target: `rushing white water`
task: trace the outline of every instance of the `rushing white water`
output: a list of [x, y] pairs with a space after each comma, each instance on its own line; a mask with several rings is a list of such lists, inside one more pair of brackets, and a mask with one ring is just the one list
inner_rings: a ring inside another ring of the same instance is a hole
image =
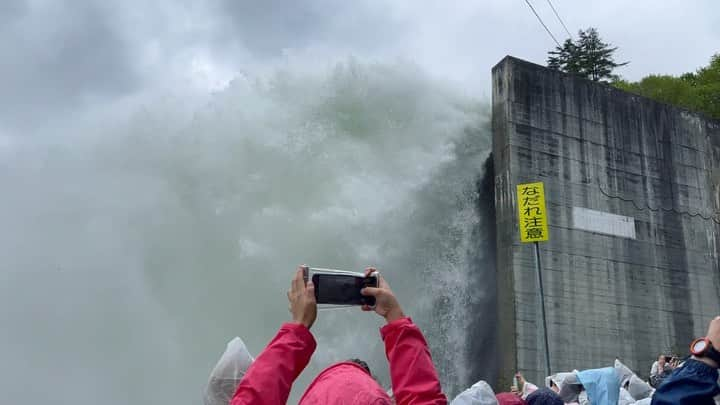
[[[239, 334], [255, 354], [261, 350], [282, 322], [289, 319], [285, 294], [295, 266], [300, 263], [359, 271], [369, 264], [379, 267], [394, 288], [406, 310], [426, 332], [446, 390], [454, 393], [468, 384], [473, 360], [467, 357], [468, 319], [484, 316], [470, 310], [485, 293], [468, 281], [478, 275], [469, 252], [482, 250], [473, 236], [482, 225], [476, 209], [478, 181], [489, 146], [486, 108], [450, 86], [430, 78], [409, 64], [362, 64], [350, 61], [315, 75], [284, 70], [262, 80], [237, 79], [192, 114], [171, 105], [147, 104], [122, 125], [83, 124], [79, 134], [58, 134], [53, 143], [0, 141], [0, 184], [2, 188], [0, 256], [0, 403], [149, 404], [197, 404], [210, 369], [230, 338]], [[390, 385], [376, 315], [353, 309], [322, 312], [313, 329], [319, 348], [292, 392], [295, 401], [313, 376], [331, 362], [356, 357], [366, 359], [382, 384]]]

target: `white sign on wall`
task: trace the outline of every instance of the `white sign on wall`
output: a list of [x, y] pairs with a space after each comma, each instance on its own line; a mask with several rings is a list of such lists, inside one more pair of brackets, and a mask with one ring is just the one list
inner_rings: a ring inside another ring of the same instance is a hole
[[633, 239], [636, 239], [635, 221], [633, 217], [630, 217], [603, 212], [580, 207], [573, 207], [572, 215], [573, 219], [573, 227], [577, 229], [593, 232]]

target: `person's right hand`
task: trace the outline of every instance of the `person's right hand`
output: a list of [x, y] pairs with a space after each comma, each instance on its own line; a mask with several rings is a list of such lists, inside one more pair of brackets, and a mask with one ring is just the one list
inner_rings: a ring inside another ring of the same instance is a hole
[[314, 291], [314, 286], [311, 280], [305, 283], [303, 275], [304, 269], [308, 266], [299, 266], [297, 270], [290, 289], [287, 293], [289, 304], [289, 309], [292, 314], [293, 322], [303, 325], [310, 329], [316, 318], [317, 314], [317, 306]]
[[[361, 290], [361, 294], [365, 296], [371, 296], [375, 297], [376, 303], [374, 308], [367, 305], [362, 306], [362, 311], [370, 311], [374, 309], [374, 311], [385, 318], [388, 324], [405, 316], [400, 306], [389, 285], [382, 276], [378, 273], [378, 287], [366, 287]], [[377, 270], [371, 266], [365, 269], [365, 277], [368, 277], [369, 275]]]

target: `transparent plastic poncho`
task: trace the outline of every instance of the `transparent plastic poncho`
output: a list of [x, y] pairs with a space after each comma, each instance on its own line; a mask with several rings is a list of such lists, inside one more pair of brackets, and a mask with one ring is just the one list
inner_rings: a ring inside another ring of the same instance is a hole
[[254, 360], [241, 338], [236, 337], [227, 344], [225, 351], [211, 373], [204, 394], [204, 405], [227, 405], [232, 398], [240, 382], [248, 369]]

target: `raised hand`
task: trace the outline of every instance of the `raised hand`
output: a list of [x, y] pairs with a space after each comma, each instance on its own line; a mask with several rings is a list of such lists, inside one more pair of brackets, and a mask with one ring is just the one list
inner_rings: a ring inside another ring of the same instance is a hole
[[[376, 303], [374, 308], [367, 305], [362, 305], [362, 310], [367, 311], [374, 310], [376, 313], [385, 318], [388, 323], [405, 317], [400, 305], [391, 289], [389, 285], [382, 276], [378, 274], [378, 287], [366, 287], [362, 289], [361, 294], [365, 296], [371, 296], [375, 297]], [[372, 267], [368, 267], [365, 271], [365, 277], [368, 277], [372, 273], [378, 271]]]
[[291, 283], [291, 287], [287, 294], [289, 305], [289, 309], [292, 314], [293, 322], [305, 325], [308, 329], [313, 325], [317, 315], [317, 305], [314, 292], [314, 286], [311, 280], [305, 283], [303, 276], [303, 272], [308, 266], [299, 266], [297, 270], [294, 278]]

